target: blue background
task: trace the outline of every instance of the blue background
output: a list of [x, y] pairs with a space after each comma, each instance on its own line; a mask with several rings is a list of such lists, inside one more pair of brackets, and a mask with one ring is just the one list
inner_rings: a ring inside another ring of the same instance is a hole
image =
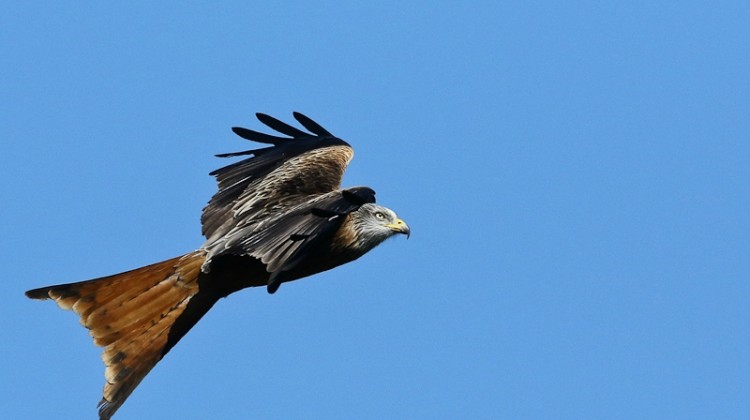
[[235, 125], [261, 129], [252, 113], [261, 111], [291, 122], [291, 111], [302, 111], [354, 146], [356, 153], [343, 184], [368, 185], [413, 228], [411, 240], [391, 240], [358, 261], [309, 279], [284, 285], [275, 296], [258, 289], [243, 291], [218, 304], [146, 378], [116, 416], [121, 419], [287, 418], [321, 419], [446, 418], [655, 418], [750, 418], [750, 284], [750, 117], [750, 7], [747, 2], [456, 2], [300, 3], [130, 2], [123, 7], [89, 2], [9, 2], [0, 18], [0, 89], [3, 297], [0, 409], [4, 418], [94, 418], [103, 382], [100, 353], [72, 313], [23, 297], [24, 289], [116, 273], [191, 251], [202, 244], [198, 215], [216, 187], [208, 172], [229, 162], [211, 155], [250, 148], [228, 129]]

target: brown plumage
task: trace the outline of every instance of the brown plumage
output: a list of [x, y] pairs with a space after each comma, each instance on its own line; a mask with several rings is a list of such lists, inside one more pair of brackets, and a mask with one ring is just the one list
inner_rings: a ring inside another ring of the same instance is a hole
[[103, 396], [99, 406], [100, 419], [109, 419], [153, 367], [219, 299], [245, 287], [266, 286], [269, 293], [274, 293], [281, 284], [327, 270], [358, 258], [387, 238], [397, 233], [409, 234], [409, 227], [389, 209], [375, 204], [374, 191], [366, 187], [340, 189], [341, 178], [354, 153], [350, 146], [301, 113], [293, 114], [310, 134], [264, 114], [256, 114], [261, 122], [288, 137], [278, 137], [243, 128], [233, 128], [234, 132], [245, 139], [271, 144], [271, 147], [220, 155], [220, 157], [253, 156], [212, 172], [218, 182], [218, 190], [204, 210], [201, 221], [206, 242], [196, 251], [168, 260], [119, 274], [81, 282], [44, 287], [25, 292], [31, 299], [54, 299], [62, 309], [73, 309], [93, 337], [95, 344], [104, 348], [102, 358], [106, 366]]

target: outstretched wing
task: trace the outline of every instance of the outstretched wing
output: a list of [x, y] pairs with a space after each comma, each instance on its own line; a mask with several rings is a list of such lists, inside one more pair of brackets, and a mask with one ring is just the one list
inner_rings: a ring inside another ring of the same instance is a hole
[[233, 131], [243, 138], [273, 146], [241, 152], [216, 155], [220, 157], [253, 156], [212, 172], [218, 183], [218, 191], [203, 210], [202, 219], [203, 233], [207, 240], [204, 247], [211, 250], [208, 260], [219, 249], [229, 233], [242, 229], [244, 235], [250, 235], [268, 221], [315, 196], [335, 191], [339, 188], [345, 170], [353, 155], [353, 149], [343, 140], [334, 136], [318, 124], [302, 114], [294, 112], [294, 118], [311, 132], [303, 131], [267, 115], [258, 113], [257, 117], [263, 124], [289, 137], [274, 136], [244, 128], [234, 127]]

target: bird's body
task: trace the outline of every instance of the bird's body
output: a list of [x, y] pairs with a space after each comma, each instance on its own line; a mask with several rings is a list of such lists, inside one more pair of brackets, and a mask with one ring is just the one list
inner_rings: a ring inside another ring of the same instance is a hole
[[63, 309], [71, 309], [79, 315], [83, 325], [88, 328], [96, 344], [103, 347], [106, 380], [99, 413], [102, 419], [109, 419], [151, 369], [219, 299], [247, 287], [266, 286], [269, 293], [274, 293], [282, 283], [295, 280], [330, 269], [358, 258], [395, 233], [409, 234], [409, 227], [390, 210], [375, 203], [375, 192], [368, 187], [340, 188], [341, 177], [353, 155], [351, 147], [302, 114], [295, 113], [295, 118], [313, 134], [307, 133], [264, 114], [257, 114], [261, 122], [291, 138], [278, 137], [242, 128], [233, 129], [240, 137], [274, 145], [270, 147], [218, 156], [225, 157], [253, 155], [211, 173], [217, 178], [219, 189], [202, 213], [202, 225], [206, 242], [197, 250], [182, 256], [116, 275], [82, 282], [45, 287], [26, 292], [27, 296], [36, 299], [54, 299]]

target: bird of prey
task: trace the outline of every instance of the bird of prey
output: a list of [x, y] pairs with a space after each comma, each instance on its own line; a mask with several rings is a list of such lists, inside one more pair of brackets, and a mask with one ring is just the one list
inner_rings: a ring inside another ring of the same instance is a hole
[[303, 114], [293, 113], [294, 117], [309, 133], [265, 114], [257, 113], [257, 118], [264, 124], [287, 137], [271, 135], [239, 127], [233, 128], [234, 133], [245, 139], [270, 145], [259, 149], [216, 155], [220, 157], [247, 157], [210, 173], [217, 178], [218, 189], [202, 212], [202, 232], [206, 240], [198, 250], [161, 262], [118, 274], [86, 281], [45, 287], [27, 291], [26, 295], [33, 299], [53, 299], [62, 309], [72, 309], [90, 332], [96, 345], [103, 347], [102, 359], [106, 367], [103, 395], [98, 407], [100, 419], [110, 419], [145, 376], [220, 298], [247, 287], [266, 286], [268, 293], [275, 293], [281, 284], [315, 274], [354, 260], [395, 234], [411, 234], [408, 225], [391, 210], [375, 203], [375, 192], [367, 187], [340, 188], [342, 178], [354, 150], [346, 143]]

